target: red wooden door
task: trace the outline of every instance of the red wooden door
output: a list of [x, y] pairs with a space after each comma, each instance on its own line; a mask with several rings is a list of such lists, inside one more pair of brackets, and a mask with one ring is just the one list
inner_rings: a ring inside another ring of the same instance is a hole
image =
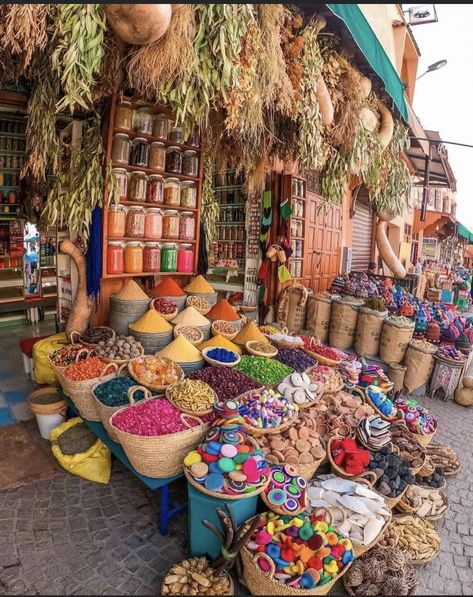
[[341, 251], [342, 211], [341, 206], [334, 207], [326, 213], [317, 210], [323, 199], [315, 193], [307, 192], [307, 216], [305, 230], [305, 249], [303, 265], [303, 284], [315, 292], [329, 289], [333, 280], [339, 273], [339, 268]]

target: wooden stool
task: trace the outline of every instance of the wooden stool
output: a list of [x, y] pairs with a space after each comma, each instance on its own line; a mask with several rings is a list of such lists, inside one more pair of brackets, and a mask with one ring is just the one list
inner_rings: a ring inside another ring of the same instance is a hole
[[442, 389], [444, 392], [443, 400], [446, 401], [454, 398], [454, 393], [459, 384], [465, 364], [466, 363], [449, 363], [435, 356], [436, 362], [430, 385], [430, 395], [433, 399], [438, 390]]

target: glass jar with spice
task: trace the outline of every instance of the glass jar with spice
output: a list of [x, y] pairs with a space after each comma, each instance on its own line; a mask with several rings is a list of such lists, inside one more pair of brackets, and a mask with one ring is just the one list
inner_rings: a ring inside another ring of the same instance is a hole
[[131, 144], [130, 139], [128, 135], [124, 133], [118, 133], [113, 136], [112, 145], [112, 161], [117, 163], [128, 164], [129, 162]]
[[162, 235], [163, 225], [163, 219], [162, 214], [160, 209], [156, 208], [150, 208], [146, 210], [145, 218], [144, 237], [150, 239], [157, 240], [161, 239]]
[[117, 241], [109, 241], [107, 244], [107, 273], [112, 275], [121, 274], [124, 272], [124, 252], [123, 247], [121, 243]]
[[195, 236], [195, 218], [193, 212], [182, 212], [179, 219], [179, 238], [182, 240], [194, 240]]
[[127, 242], [124, 251], [124, 269], [125, 273], [143, 273], [143, 248], [141, 243], [137, 242]]
[[165, 168], [167, 172], [172, 173], [176, 173], [180, 174], [182, 171], [182, 160], [183, 154], [179, 147], [175, 146], [171, 146], [166, 149]]
[[146, 200], [147, 192], [147, 177], [145, 172], [141, 171], [136, 171], [131, 173], [128, 185], [128, 199], [131, 201], [140, 201], [144, 202]]
[[127, 101], [119, 101], [116, 106], [114, 124], [115, 128], [125, 130], [131, 130], [133, 121], [133, 111], [131, 102]]
[[182, 165], [182, 173], [185, 175], [197, 177], [198, 175], [198, 159], [197, 152], [192, 150], [187, 150], [183, 152]]
[[200, 132], [198, 127], [195, 127], [192, 133], [191, 133], [186, 141], [187, 145], [190, 145], [195, 147], [199, 147], [200, 141]]
[[160, 272], [161, 261], [160, 248], [158, 243], [145, 243], [143, 254], [143, 272]]
[[146, 202], [159, 205], [163, 204], [164, 198], [164, 183], [162, 175], [156, 175], [152, 174], [148, 178], [146, 197]]
[[165, 114], [155, 114], [153, 118], [153, 129], [152, 133], [154, 137], [165, 139], [167, 139], [168, 135], [170, 131], [170, 121]]
[[122, 168], [112, 168], [112, 175], [114, 176], [116, 183], [118, 195], [120, 201], [128, 199], [127, 198], [128, 178], [126, 170]]
[[143, 238], [144, 236], [145, 213], [143, 208], [139, 206], [130, 206], [127, 213], [126, 220], [126, 237], [133, 238]]
[[185, 181], [180, 184], [180, 206], [190, 209], [195, 209], [197, 205], [197, 190], [194, 182]]
[[140, 137], [136, 137], [133, 141], [131, 146], [130, 159], [130, 164], [136, 166], [147, 167], [148, 163], [149, 145], [146, 139]]
[[169, 140], [174, 142], [181, 143], [183, 142], [183, 127], [173, 126], [172, 127], [169, 134]]
[[194, 266], [194, 252], [191, 244], [181, 244], [178, 249], [177, 254], [177, 271], [184, 273], [192, 273]]
[[178, 178], [167, 178], [164, 182], [164, 204], [168, 206], [176, 207], [180, 206], [180, 199], [181, 189]]
[[163, 238], [170, 239], [178, 239], [180, 230], [179, 221], [179, 213], [175, 210], [166, 210], [163, 215]]
[[165, 145], [160, 142], [152, 142], [150, 146], [149, 157], [148, 164], [149, 168], [161, 171], [164, 171], [165, 167], [165, 162], [166, 154]]
[[176, 244], [172, 243], [164, 243], [161, 248], [161, 272], [176, 272], [177, 268], [177, 251]]
[[107, 218], [107, 233], [108, 237], [115, 238], [122, 238], [125, 236], [126, 228], [126, 215], [124, 207], [120, 205], [110, 206], [108, 211]]
[[142, 106], [133, 112], [133, 131], [137, 133], [141, 134], [152, 135], [153, 123], [152, 108], [149, 106]]

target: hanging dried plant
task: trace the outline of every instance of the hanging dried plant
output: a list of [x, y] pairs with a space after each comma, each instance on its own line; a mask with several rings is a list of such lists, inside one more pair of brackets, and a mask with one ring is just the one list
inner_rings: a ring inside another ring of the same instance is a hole
[[47, 173], [54, 175], [58, 173], [60, 161], [60, 142], [56, 127], [57, 116], [56, 109], [56, 103], [60, 94], [60, 84], [57, 75], [51, 68], [50, 59], [51, 51], [49, 50], [35, 56], [28, 72], [29, 77], [32, 83], [32, 90], [29, 98], [27, 110], [28, 116], [26, 134], [26, 158], [20, 177], [30, 176], [36, 181], [45, 181]]
[[220, 205], [213, 187], [213, 162], [211, 154], [211, 137], [208, 137], [205, 145], [203, 154], [204, 164], [204, 172], [202, 184], [202, 219], [205, 225], [207, 251], [210, 251], [211, 244], [217, 239], [217, 222], [219, 218], [220, 209]]
[[304, 169], [311, 169], [316, 170], [321, 167], [327, 155], [324, 146], [322, 116], [316, 95], [318, 79], [322, 71], [323, 63], [317, 40], [319, 32], [325, 24], [325, 20], [315, 20], [310, 22], [303, 31], [304, 43], [301, 55], [301, 62], [303, 71], [300, 86], [300, 97], [297, 114], [299, 129], [298, 157], [299, 165]]
[[2, 42], [3, 47], [9, 49], [13, 55], [19, 55], [21, 59], [21, 74], [29, 67], [33, 56], [36, 52], [42, 52], [46, 47], [48, 40], [48, 18], [51, 8], [51, 4], [7, 4], [2, 19], [3, 23]]
[[300, 57], [304, 42], [304, 37], [300, 33], [303, 22], [301, 17], [292, 13], [286, 9], [284, 23], [281, 31], [280, 40], [281, 46], [286, 64], [287, 73], [294, 92], [294, 114], [299, 100], [300, 87], [300, 83], [302, 75], [302, 67], [300, 63]]
[[118, 40], [112, 29], [106, 29], [103, 43], [104, 55], [101, 62], [101, 67], [97, 77], [97, 81], [92, 89], [92, 95], [94, 103], [106, 98], [117, 92], [123, 88], [125, 80], [123, 43]]
[[100, 4], [58, 4], [55, 22], [56, 31], [55, 40], [56, 46], [51, 59], [53, 68], [60, 78], [64, 95], [57, 104], [57, 110], [61, 111], [67, 108], [72, 112], [79, 107], [89, 111], [92, 105], [92, 88], [100, 69], [101, 62], [104, 52], [103, 44], [106, 25], [105, 12]]
[[111, 172], [111, 165], [106, 165], [104, 171], [105, 153], [100, 126], [100, 117], [96, 113], [93, 118], [85, 122], [81, 139], [80, 150], [72, 150], [73, 158], [73, 168], [63, 170], [57, 178], [54, 186], [49, 194], [43, 214], [44, 218], [49, 225], [60, 223], [65, 224], [72, 233], [77, 233], [84, 242], [88, 241], [93, 209], [97, 206], [102, 207], [104, 187], [108, 189], [113, 200], [116, 194], [116, 186], [115, 179]]
[[193, 43], [195, 32], [195, 5], [190, 4], [182, 6], [179, 11], [173, 13], [172, 19], [169, 27], [163, 38], [153, 43], [140, 47], [136, 47], [130, 56], [127, 67], [128, 77], [130, 86], [138, 91], [150, 100], [154, 100], [158, 97], [162, 86], [179, 83], [190, 78], [197, 67], [197, 57]]

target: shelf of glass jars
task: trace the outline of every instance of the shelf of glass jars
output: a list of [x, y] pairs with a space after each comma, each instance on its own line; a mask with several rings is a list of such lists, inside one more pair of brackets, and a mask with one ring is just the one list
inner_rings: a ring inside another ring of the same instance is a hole
[[152, 272], [130, 273], [110, 274], [106, 273], [101, 277], [106, 278], [113, 278], [117, 279], [124, 278], [136, 278], [156, 276], [185, 276], [189, 277], [194, 274], [187, 272], [163, 272]]
[[[162, 204], [125, 200], [120, 200], [120, 205], [139, 206], [145, 208], [156, 208], [164, 210], [172, 210], [190, 212], [197, 212], [200, 211], [196, 208], [191, 208], [180, 206], [170, 206]], [[107, 207], [109, 208], [112, 206], [108, 205]]]
[[201, 178], [188, 175], [184, 175], [176, 173], [160, 171], [146, 167], [140, 166], [135, 166], [123, 164], [116, 162], [112, 162], [112, 168], [121, 168], [131, 172], [138, 171], [144, 172], [147, 174], [156, 174], [160, 175], [164, 177], [172, 178], [176, 178], [180, 180], [185, 181], [199, 182]]
[[106, 238], [110, 241], [125, 242], [158, 242], [156, 243], [162, 242], [180, 244], [195, 244], [198, 242], [195, 240], [178, 239], [164, 238], [164, 237], [159, 239], [147, 238], [125, 237], [115, 237], [109, 236]]
[[244, 244], [246, 242], [244, 239], [240, 240], [218, 238], [217, 241], [218, 242], [231, 243], [240, 243]]
[[163, 143], [167, 147], [178, 147], [183, 150], [191, 150], [200, 153], [201, 150], [199, 146], [196, 146], [170, 140], [142, 133], [134, 132], [122, 129], [114, 128], [114, 134], [127, 134], [131, 141], [136, 138], [141, 138], [145, 139], [149, 142], [156, 142]]

